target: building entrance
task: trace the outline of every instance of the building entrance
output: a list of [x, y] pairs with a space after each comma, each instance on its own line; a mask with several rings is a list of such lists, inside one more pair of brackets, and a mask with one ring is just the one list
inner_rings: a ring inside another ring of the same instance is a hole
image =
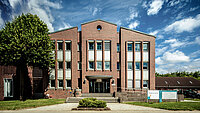
[[90, 80], [89, 83], [89, 92], [92, 93], [110, 93], [110, 79], [92, 79], [94, 80]]

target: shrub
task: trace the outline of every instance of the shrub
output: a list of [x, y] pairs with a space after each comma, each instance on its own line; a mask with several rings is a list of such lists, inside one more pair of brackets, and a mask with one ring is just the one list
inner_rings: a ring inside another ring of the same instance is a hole
[[105, 101], [99, 100], [98, 100], [95, 98], [85, 98], [79, 101], [79, 106], [77, 107], [90, 107], [101, 108], [105, 108], [107, 106]]

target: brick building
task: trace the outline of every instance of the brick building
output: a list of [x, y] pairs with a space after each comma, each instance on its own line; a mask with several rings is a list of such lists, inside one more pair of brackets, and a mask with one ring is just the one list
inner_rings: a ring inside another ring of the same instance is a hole
[[[74, 27], [54, 32], [49, 34], [51, 37], [55, 44], [55, 68], [52, 68], [49, 76], [43, 73], [38, 69], [34, 71], [34, 68], [32, 68], [31, 81], [32, 90], [33, 94], [44, 92], [50, 94], [54, 98], [64, 98], [71, 95], [71, 91], [73, 92], [74, 89], [81, 89], [81, 93], [111, 93], [115, 92], [136, 91], [134, 90], [140, 91], [148, 89], [155, 89], [155, 38], [154, 36], [137, 31], [122, 27], [121, 26], [119, 32], [117, 32], [117, 25], [112, 23], [107, 22], [102, 20], [96, 20], [81, 24], [81, 31], [78, 31], [78, 27]], [[9, 86], [9, 79], [7, 82], [5, 73], [0, 73], [0, 83]], [[7, 90], [8, 93], [8, 88], [4, 87], [4, 94], [1, 89], [0, 96], [5, 96]], [[35, 88], [40, 88], [36, 91]], [[36, 73], [40, 73], [39, 75]], [[1, 84], [1, 88], [3, 88]]]

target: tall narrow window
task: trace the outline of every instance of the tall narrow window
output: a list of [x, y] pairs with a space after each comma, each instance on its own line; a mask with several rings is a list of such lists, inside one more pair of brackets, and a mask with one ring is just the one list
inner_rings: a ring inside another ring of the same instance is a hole
[[140, 43], [136, 43], [135, 46], [135, 51], [140, 51]]
[[102, 62], [100, 61], [98, 61], [96, 62], [97, 66], [97, 70], [102, 70]]
[[58, 69], [63, 69], [63, 61], [59, 61], [58, 64]]
[[110, 62], [109, 61], [105, 61], [105, 70], [109, 70], [110, 68]]
[[97, 50], [102, 50], [102, 43], [101, 42], [97, 42]]
[[67, 42], [66, 45], [66, 50], [71, 50], [71, 43]]
[[63, 50], [63, 42], [58, 42], [58, 50]]
[[143, 62], [143, 69], [148, 69], [148, 63], [147, 62]]
[[136, 62], [135, 64], [135, 68], [136, 70], [140, 70], [140, 62]]
[[94, 42], [89, 42], [89, 50], [94, 50]]
[[132, 47], [133, 49], [132, 45], [134, 45], [132, 43], [128, 43], [128, 51], [132, 51], [133, 50]]
[[105, 51], [110, 51], [110, 42], [105, 42]]
[[143, 45], [143, 51], [148, 51], [148, 45], [149, 44], [145, 43]]
[[58, 83], [59, 87], [63, 87], [63, 80], [58, 80], [59, 84]]
[[71, 69], [71, 62], [66, 62], [66, 69]]
[[117, 52], [120, 52], [120, 45], [121, 44], [117, 43]]
[[51, 81], [51, 87], [55, 87], [55, 80], [51, 80], [50, 83]]
[[94, 63], [95, 62], [91, 61], [89, 63], [89, 69], [92, 70], [94, 69]]
[[71, 87], [71, 80], [66, 80], [67, 84], [67, 87]]
[[148, 80], [144, 80], [143, 83], [143, 88], [148, 88]]
[[120, 64], [121, 63], [117, 62], [117, 70], [120, 70]]
[[133, 69], [132, 65], [134, 64], [132, 62], [128, 62], [128, 70], [132, 70]]
[[80, 62], [78, 62], [78, 70], [81, 70], [82, 68], [82, 63]]
[[81, 43], [78, 43], [77, 46], [77, 50], [80, 51], [81, 51]]

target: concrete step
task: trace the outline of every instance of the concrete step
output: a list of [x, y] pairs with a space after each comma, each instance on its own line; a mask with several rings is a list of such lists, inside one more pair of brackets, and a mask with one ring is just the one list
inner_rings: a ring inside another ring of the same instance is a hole
[[[102, 100], [107, 102], [108, 103], [118, 103], [118, 97], [114, 98], [115, 97], [92, 97], [95, 98], [98, 100]], [[66, 99], [66, 103], [78, 103], [81, 99], [88, 98], [90, 97], [69, 97]]]
[[82, 93], [81, 97], [113, 97], [113, 94], [111, 93]]

